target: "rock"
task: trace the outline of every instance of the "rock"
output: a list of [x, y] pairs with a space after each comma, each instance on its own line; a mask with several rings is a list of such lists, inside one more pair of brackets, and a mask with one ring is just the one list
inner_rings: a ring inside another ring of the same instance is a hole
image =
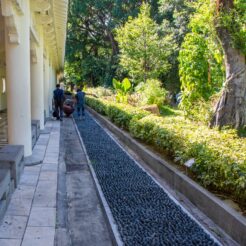
[[151, 105], [142, 106], [141, 109], [145, 110], [157, 115], [160, 115], [159, 109], [157, 105], [155, 104]]

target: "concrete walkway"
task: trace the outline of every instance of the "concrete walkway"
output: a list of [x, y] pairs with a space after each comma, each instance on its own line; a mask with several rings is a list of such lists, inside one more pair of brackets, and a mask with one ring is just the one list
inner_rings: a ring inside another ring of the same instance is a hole
[[41, 134], [36, 144], [33, 156], [45, 152], [43, 162], [38, 165], [25, 167], [19, 185], [12, 195], [11, 200], [4, 218], [0, 227], [0, 245], [3, 246], [53, 246], [54, 242], [56, 221], [56, 205], [57, 183], [57, 175], [59, 151], [60, 127], [60, 122], [52, 121], [48, 121], [46, 127], [50, 129], [49, 133]]
[[[89, 170], [87, 166], [87, 162], [76, 133], [72, 119], [66, 119], [62, 122], [50, 120], [46, 124], [46, 129], [40, 136], [34, 148], [32, 157], [27, 159], [34, 160], [43, 159], [41, 164], [30, 166], [25, 166], [19, 185], [12, 195], [11, 200], [4, 218], [0, 226], [0, 246], [50, 246], [101, 245], [111, 245], [111, 241], [103, 214]], [[60, 140], [60, 131], [61, 125], [63, 133]], [[64, 140], [68, 140], [67, 145], [64, 145]], [[75, 150], [77, 154], [73, 153], [71, 149]]]

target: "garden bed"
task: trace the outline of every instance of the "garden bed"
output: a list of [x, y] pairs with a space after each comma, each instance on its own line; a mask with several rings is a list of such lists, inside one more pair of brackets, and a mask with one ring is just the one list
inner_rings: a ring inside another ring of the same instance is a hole
[[100, 113], [108, 116], [110, 120], [120, 127], [130, 132], [132, 136], [145, 142], [150, 144], [160, 151], [163, 151], [173, 157], [174, 160], [182, 165], [188, 160], [194, 158], [195, 162], [191, 168], [192, 174], [201, 185], [217, 192], [225, 194], [238, 202], [242, 208], [246, 208], [246, 140], [243, 138], [239, 138], [234, 130], [227, 130], [219, 131], [215, 129], [209, 129], [205, 126], [199, 125], [199, 126], [192, 122], [183, 118], [182, 116], [164, 117], [155, 116], [145, 111], [131, 106], [112, 102], [102, 99], [98, 99], [91, 97], [87, 97], [87, 104], [95, 110]]

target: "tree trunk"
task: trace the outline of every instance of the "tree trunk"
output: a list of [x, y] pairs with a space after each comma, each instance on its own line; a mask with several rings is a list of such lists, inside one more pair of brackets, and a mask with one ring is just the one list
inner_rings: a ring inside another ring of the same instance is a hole
[[100, 22], [101, 20], [101, 24], [102, 24], [105, 31], [108, 39], [109, 39], [112, 49], [112, 55], [115, 56], [113, 55], [118, 55], [119, 51], [118, 44], [115, 40], [114, 36], [112, 32], [109, 27], [105, 24], [105, 19], [103, 15], [102, 17], [99, 13], [98, 15]]
[[[232, 47], [232, 42], [230, 34], [228, 30], [224, 27], [221, 26], [216, 29], [218, 37], [220, 40], [223, 48], [226, 72], [226, 79], [222, 93], [221, 97], [218, 102], [216, 108], [214, 115], [211, 122], [211, 126], [216, 126], [221, 127], [227, 125], [231, 126], [235, 128], [243, 127], [246, 123], [246, 72], [245, 55], [239, 50]], [[225, 0], [216, 6], [224, 6], [227, 10], [232, 7], [231, 0], [229, 3]]]
[[107, 33], [111, 44], [112, 50], [112, 54], [113, 56], [118, 55], [119, 51], [118, 45], [117, 42], [116, 42], [114, 37], [111, 31], [107, 29]]

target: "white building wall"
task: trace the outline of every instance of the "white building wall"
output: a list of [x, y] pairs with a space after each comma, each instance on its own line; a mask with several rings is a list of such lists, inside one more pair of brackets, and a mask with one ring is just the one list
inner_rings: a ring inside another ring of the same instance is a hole
[[5, 59], [6, 61], [5, 54], [5, 44], [4, 19], [0, 12], [0, 111], [5, 109], [7, 108], [7, 104], [6, 91], [4, 93], [3, 82], [6, 77], [6, 65]]

